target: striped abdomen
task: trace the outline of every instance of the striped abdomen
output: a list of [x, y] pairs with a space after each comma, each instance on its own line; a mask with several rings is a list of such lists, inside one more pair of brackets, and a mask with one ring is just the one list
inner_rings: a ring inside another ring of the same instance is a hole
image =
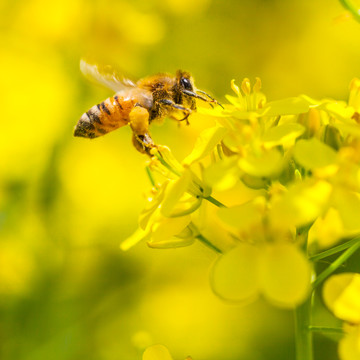
[[128, 124], [129, 120], [129, 114], [135, 104], [135, 100], [130, 98], [125, 99], [122, 95], [118, 95], [108, 98], [99, 104], [92, 107], [90, 110], [83, 114], [74, 129], [74, 136], [90, 138], [94, 138], [105, 134], [118, 128]]

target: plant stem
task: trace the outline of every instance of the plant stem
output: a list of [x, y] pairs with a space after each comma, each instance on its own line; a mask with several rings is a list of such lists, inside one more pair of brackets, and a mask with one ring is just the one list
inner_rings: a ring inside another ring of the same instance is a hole
[[295, 310], [295, 331], [296, 353], [296, 360], [313, 360], [313, 335], [310, 329], [311, 316], [312, 298], [311, 294], [305, 302], [298, 306]]
[[354, 244], [358, 242], [360, 242], [360, 237], [357, 237], [353, 239], [346, 242], [345, 243], [315, 255], [309, 257], [310, 260], [312, 261], [316, 261], [324, 258], [342, 251], [345, 250], [350, 247]]
[[146, 172], [153, 187], [156, 187], [156, 185], [151, 169], [150, 170], [149, 166], [146, 166]]
[[176, 175], [180, 177], [181, 177], [182, 174], [167, 163], [160, 154], [161, 153], [156, 153], [155, 155], [163, 166]]
[[340, 2], [352, 15], [356, 21], [360, 22], [360, 9], [349, 0], [340, 0]]
[[206, 245], [207, 246], [216, 252], [220, 254], [222, 254], [222, 251], [214, 245], [207, 239], [202, 235], [200, 233], [196, 238]]
[[219, 207], [225, 207], [226, 209], [226, 206], [219, 201], [212, 197], [213, 196], [207, 196], [209, 197], [205, 197], [203, 198], [210, 202]]
[[328, 333], [340, 334], [344, 334], [344, 330], [342, 328], [338, 328], [322, 326], [309, 326], [309, 330], [313, 332]]
[[342, 254], [332, 263], [329, 266], [329, 267], [320, 274], [319, 275], [313, 283], [313, 288], [315, 288], [322, 282], [330, 275], [340, 266], [355, 252], [360, 248], [360, 241], [359, 241], [355, 243]]

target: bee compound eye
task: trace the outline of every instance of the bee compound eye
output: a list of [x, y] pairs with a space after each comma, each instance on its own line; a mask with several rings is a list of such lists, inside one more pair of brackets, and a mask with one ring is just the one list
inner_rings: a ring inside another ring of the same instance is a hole
[[185, 88], [184, 89], [188, 90], [192, 90], [192, 85], [189, 79], [187, 78], [181, 78], [180, 83], [181, 81], [181, 85]]

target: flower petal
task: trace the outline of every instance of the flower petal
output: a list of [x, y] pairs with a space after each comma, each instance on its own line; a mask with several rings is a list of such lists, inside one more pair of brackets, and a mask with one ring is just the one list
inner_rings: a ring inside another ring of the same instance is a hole
[[167, 240], [157, 241], [153, 241], [151, 240], [147, 243], [150, 248], [159, 249], [165, 249], [174, 248], [185, 247], [193, 244], [196, 238], [192, 237], [184, 238], [173, 237]]
[[331, 207], [326, 213], [323, 217], [318, 217], [311, 227], [309, 231], [309, 246], [316, 243], [316, 247], [320, 249], [328, 248], [332, 246], [338, 242], [344, 235], [343, 223], [341, 219], [340, 215], [337, 209]]
[[360, 327], [358, 326], [356, 327], [355, 327], [347, 334], [340, 340], [339, 345], [338, 351], [340, 359], [343, 360], [359, 360], [360, 358]]
[[330, 147], [321, 142], [315, 138], [311, 138], [310, 140], [299, 140], [296, 144], [294, 148], [294, 156], [296, 161], [305, 168], [311, 170], [331, 165], [335, 163], [336, 159], [336, 152]]
[[168, 240], [173, 237], [181, 233], [189, 224], [191, 220], [191, 215], [186, 216], [170, 218], [163, 218], [158, 222], [154, 223], [153, 228], [151, 239], [151, 243], [153, 244], [157, 243], [161, 243]]
[[214, 292], [221, 297], [227, 300], [248, 302], [254, 300], [257, 296], [259, 291], [257, 266], [259, 254], [257, 247], [244, 243], [242, 243], [219, 258], [212, 269], [211, 280], [212, 287]]
[[141, 229], [145, 230], [154, 214], [157, 210], [164, 197], [166, 188], [168, 184], [168, 180], [166, 180], [162, 185], [160, 189], [158, 190], [154, 196], [150, 196], [147, 203], [145, 207], [142, 211], [139, 217], [139, 225]]
[[220, 208], [218, 211], [218, 215], [221, 220], [225, 223], [241, 231], [251, 230], [251, 228], [256, 227], [262, 227], [263, 217], [266, 205], [266, 201], [263, 197], [259, 197], [254, 201], [247, 202], [247, 203], [229, 208]]
[[133, 234], [123, 241], [121, 242], [120, 247], [121, 250], [126, 251], [140, 242], [147, 239], [150, 235], [150, 231], [148, 228], [146, 231], [140, 228], [133, 233]]
[[173, 360], [173, 359], [168, 350], [165, 346], [161, 345], [154, 345], [146, 349], [143, 355], [142, 360]]
[[183, 161], [183, 165], [188, 166], [210, 154], [216, 145], [220, 142], [227, 132], [229, 130], [219, 126], [217, 126], [212, 128], [204, 130], [200, 135], [196, 141], [195, 146], [193, 150]]
[[326, 306], [333, 312], [336, 317], [351, 323], [360, 324], [360, 274], [354, 273], [341, 273], [343, 274], [332, 275], [325, 283], [323, 289], [323, 296]]
[[267, 147], [271, 147], [288, 143], [294, 140], [305, 132], [305, 127], [298, 123], [286, 123], [270, 128], [264, 135], [262, 140]]
[[305, 180], [290, 187], [288, 192], [281, 196], [274, 199], [269, 214], [269, 218], [274, 226], [282, 228], [296, 226], [294, 227], [302, 226], [314, 220], [322, 214], [328, 203], [332, 189], [332, 187], [327, 181], [315, 181], [311, 179], [309, 180]]
[[277, 243], [279, 244], [268, 245], [260, 252], [259, 267], [259, 276], [261, 289], [265, 296], [272, 302], [282, 307], [291, 308], [303, 302], [308, 294], [310, 288], [311, 272], [311, 267], [304, 255], [295, 245], [287, 243]]
[[283, 164], [283, 158], [279, 150], [274, 148], [264, 152], [257, 156], [250, 154], [243, 158], [239, 159], [238, 163], [240, 168], [246, 173], [258, 177], [268, 177], [276, 174], [280, 172], [282, 168]]
[[204, 179], [206, 183], [216, 190], [220, 191], [229, 189], [233, 187], [239, 179], [240, 173], [241, 172], [237, 164], [237, 160], [234, 156], [229, 158], [226, 158], [210, 165], [205, 169], [204, 174]]
[[169, 217], [174, 208], [187, 190], [191, 180], [191, 175], [189, 170], [186, 170], [179, 179], [174, 180], [169, 183], [165, 192], [165, 195], [161, 204], [161, 212], [163, 216]]
[[359, 194], [354, 192], [348, 191], [341, 189], [337, 189], [334, 193], [334, 205], [338, 210], [341, 218], [344, 225], [344, 229], [348, 231], [348, 234], [357, 234], [360, 230], [359, 213], [360, 215], [360, 198]]
[[290, 115], [304, 113], [309, 110], [309, 102], [305, 98], [299, 97], [295, 97], [291, 98], [269, 102], [267, 103], [264, 108], [266, 116]]

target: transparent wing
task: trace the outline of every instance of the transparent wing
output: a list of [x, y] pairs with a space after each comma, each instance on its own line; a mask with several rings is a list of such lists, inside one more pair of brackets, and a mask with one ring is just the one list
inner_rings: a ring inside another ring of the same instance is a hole
[[94, 64], [89, 64], [84, 60], [80, 60], [80, 68], [85, 77], [92, 81], [111, 89], [115, 92], [119, 92], [130, 89], [135, 87], [135, 85], [132, 81], [121, 76], [110, 66], [101, 66]]

